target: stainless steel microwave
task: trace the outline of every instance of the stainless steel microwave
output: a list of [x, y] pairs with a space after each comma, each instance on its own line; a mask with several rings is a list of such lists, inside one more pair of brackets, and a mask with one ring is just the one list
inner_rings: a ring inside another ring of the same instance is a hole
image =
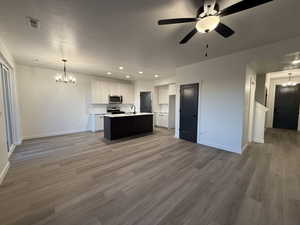
[[122, 96], [109, 96], [109, 104], [122, 104], [123, 100]]

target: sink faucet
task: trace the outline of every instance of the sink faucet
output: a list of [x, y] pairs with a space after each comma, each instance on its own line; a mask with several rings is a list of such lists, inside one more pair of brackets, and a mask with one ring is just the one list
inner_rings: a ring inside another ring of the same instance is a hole
[[133, 113], [136, 114], [136, 108], [134, 104], [132, 105], [131, 106], [131, 110], [134, 109]]

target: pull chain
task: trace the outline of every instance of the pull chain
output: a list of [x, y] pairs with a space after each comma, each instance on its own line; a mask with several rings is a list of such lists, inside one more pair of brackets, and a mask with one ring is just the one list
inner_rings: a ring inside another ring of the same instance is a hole
[[208, 57], [208, 43], [206, 46], [205, 57]]

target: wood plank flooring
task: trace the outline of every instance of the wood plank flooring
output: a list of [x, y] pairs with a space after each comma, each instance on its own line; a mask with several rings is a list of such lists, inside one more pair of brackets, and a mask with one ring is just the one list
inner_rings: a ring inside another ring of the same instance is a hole
[[104, 141], [102, 133], [84, 133], [26, 141], [16, 149], [11, 158], [11, 167], [3, 184], [0, 188], [0, 225], [6, 225], [300, 225], [300, 136], [297, 132], [278, 130], [268, 130], [266, 137], [266, 144], [253, 144], [241, 155], [226, 152], [176, 139], [167, 130], [158, 129], [154, 134], [134, 139], [128, 139], [111, 143]]

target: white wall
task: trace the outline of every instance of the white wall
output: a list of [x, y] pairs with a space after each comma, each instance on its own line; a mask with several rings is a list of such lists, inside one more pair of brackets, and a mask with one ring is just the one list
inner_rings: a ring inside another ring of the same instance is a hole
[[121, 81], [98, 77], [80, 74], [74, 74], [77, 79], [77, 85], [68, 85], [55, 82], [54, 77], [59, 71], [48, 69], [21, 65], [17, 65], [17, 69], [18, 91], [19, 95], [23, 138], [26, 139], [77, 132], [89, 130], [89, 113], [97, 113], [106, 112], [106, 105], [90, 105], [91, 91], [91, 81], [95, 79], [102, 80], [108, 80], [117, 82]]
[[[234, 152], [241, 153], [241, 145], [243, 122], [243, 111], [244, 89], [245, 74], [246, 62], [239, 57], [231, 55], [190, 65], [188, 66], [177, 68], [176, 73], [176, 77], [178, 85], [194, 83], [200, 83], [198, 118], [198, 143]], [[179, 137], [179, 112], [180, 88], [177, 88], [176, 103], [176, 136]]]
[[[176, 70], [176, 84], [200, 83], [200, 99], [198, 125], [198, 143], [229, 151], [241, 153], [244, 142], [243, 134], [244, 126], [245, 98], [245, 80], [246, 69], [247, 65], [256, 66], [258, 62], [268, 61], [275, 57], [281, 57], [290, 53], [300, 51], [300, 37], [282, 41], [256, 48], [213, 59], [178, 68]], [[176, 102], [176, 136], [179, 137], [179, 89], [178, 87]]]
[[[276, 85], [280, 85], [289, 81], [289, 79], [287, 78], [280, 78], [272, 79], [272, 77], [269, 81], [268, 91], [267, 106], [269, 109], [269, 111], [267, 113], [266, 123], [266, 127], [271, 128], [273, 127], [273, 117], [274, 111], [275, 95]], [[295, 77], [294, 76], [293, 81], [298, 82], [300, 83], [300, 77]], [[300, 118], [298, 121], [298, 130], [300, 130]], [[286, 75], [286, 73], [284, 72], [282, 73]]]

